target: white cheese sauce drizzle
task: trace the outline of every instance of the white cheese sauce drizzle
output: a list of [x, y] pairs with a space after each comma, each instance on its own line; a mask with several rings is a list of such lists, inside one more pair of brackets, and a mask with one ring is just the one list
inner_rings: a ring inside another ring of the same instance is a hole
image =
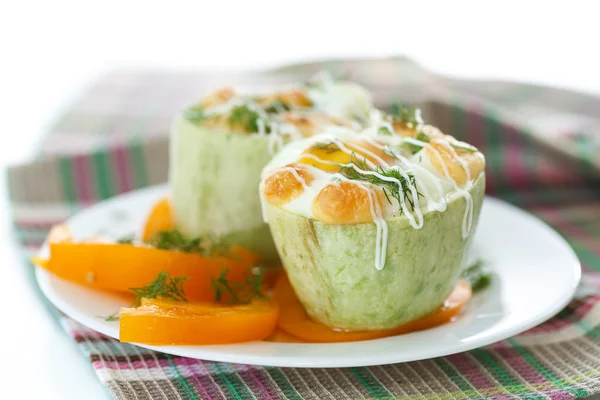
[[[421, 229], [424, 223], [424, 218], [418, 196], [417, 187], [421, 190], [427, 209], [443, 212], [447, 209], [448, 200], [439, 180], [434, 174], [393, 150], [390, 146], [383, 145], [371, 138], [361, 136], [369, 143], [379, 149], [389, 151], [393, 157], [399, 160], [408, 171], [413, 173], [415, 184], [410, 183], [409, 175], [399, 166], [393, 166], [369, 150], [354, 143], [344, 143], [336, 137], [330, 140], [343, 152], [350, 155], [360, 152], [378, 163], [386, 169], [393, 168], [397, 170], [407, 182], [414, 204], [413, 211], [409, 210], [404, 198], [400, 196], [400, 207], [414, 229]], [[428, 149], [431, 155], [437, 158], [441, 166], [444, 175], [453, 185], [457, 195], [465, 199], [466, 207], [461, 228], [463, 238], [467, 237], [471, 229], [473, 216], [473, 202], [472, 197], [468, 190], [473, 184], [468, 166], [458, 155], [453, 147], [445, 140], [436, 138], [431, 140], [448, 149], [453, 158], [465, 171], [467, 181], [464, 187], [459, 186], [450, 173], [439, 151], [429, 143], [410, 138], [403, 138], [402, 142], [412, 143]], [[367, 191], [371, 215], [376, 226], [376, 233], [375, 266], [377, 270], [383, 269], [385, 265], [388, 237], [388, 226], [375, 192], [369, 188], [368, 184], [352, 181], [362, 189]], [[320, 163], [345, 167], [350, 167], [360, 174], [374, 176], [381, 180], [397, 184], [402, 191], [402, 182], [398, 179], [385, 176], [375, 171], [365, 170], [358, 167], [353, 163], [344, 164], [322, 159], [310, 153], [303, 153], [300, 157], [312, 159]], [[414, 174], [415, 169], [432, 178], [431, 182], [435, 183], [437, 197], [430, 193], [420, 177]], [[305, 191], [313, 191], [293, 167], [284, 167], [276, 170], [289, 171], [302, 186]], [[263, 209], [263, 218], [266, 223], [265, 202], [261, 184], [260, 198]], [[365, 163], [369, 168], [376, 169], [376, 165], [370, 159], [364, 159]], [[332, 175], [335, 179], [350, 181], [344, 176], [338, 173]], [[310, 169], [314, 167], [307, 165]]]
[[211, 106], [204, 109], [204, 115], [208, 115], [210, 116], [217, 115], [221, 115], [226, 113], [230, 111], [235, 107], [244, 104], [244, 100], [239, 97], [235, 97], [224, 103]]
[[387, 249], [388, 233], [388, 225], [382, 214], [381, 207], [374, 191], [370, 190], [366, 185], [360, 184], [368, 194], [370, 208], [371, 214], [376, 225], [376, 236], [375, 259], [375, 268], [378, 270], [382, 270], [385, 266]]
[[271, 129], [270, 134], [268, 140], [268, 147], [270, 155], [275, 155], [285, 144], [287, 141], [291, 141], [298, 140], [303, 138], [298, 128], [292, 124], [288, 123], [277, 123], [273, 121], [269, 124]]
[[[355, 164], [351, 163], [347, 165], [361, 174], [374, 176], [381, 180], [397, 184], [400, 192], [399, 203], [401, 209], [408, 219], [412, 227], [416, 229], [420, 229], [424, 223], [423, 215], [419, 204], [418, 193], [416, 186], [412, 184], [410, 177], [405, 171], [397, 166], [392, 167], [385, 161], [370, 151], [361, 146], [354, 144], [348, 144], [348, 145], [372, 158], [386, 168], [392, 168], [399, 172], [404, 179], [411, 194], [414, 206], [413, 213], [409, 209], [402, 194], [403, 190], [402, 183], [399, 179], [385, 176], [375, 171], [368, 171], [358, 168]], [[332, 141], [344, 152], [351, 155], [356, 153], [350, 150], [337, 138]], [[375, 165], [366, 158], [367, 165], [371, 168], [376, 169]]]
[[[465, 199], [466, 206], [462, 224], [462, 236], [464, 240], [467, 237], [472, 227], [473, 213], [473, 200], [469, 190], [472, 186], [473, 182], [471, 178], [470, 170], [468, 166], [456, 152], [454, 148], [446, 141], [436, 139], [435, 142], [440, 144], [448, 149], [451, 153], [454, 160], [456, 160], [465, 171], [466, 179], [465, 187], [461, 188], [453, 178], [453, 181], [457, 194]], [[441, 158], [440, 153], [434, 149], [438, 156], [438, 158]], [[445, 173], [448, 171], [444, 163], [441, 164], [444, 166]]]
[[266, 134], [266, 129], [264, 121], [260, 118], [256, 120], [258, 130], [257, 134], [261, 136], [265, 136]]
[[[427, 209], [443, 212], [447, 209], [448, 200], [439, 180], [432, 172], [428, 171], [400, 154], [372, 139], [367, 137], [362, 137], [370, 144], [382, 150], [386, 149], [408, 169], [415, 178], [415, 185], [412, 184], [407, 173], [398, 166], [391, 166], [383, 159], [367, 149], [354, 143], [345, 145], [338, 138], [333, 138], [332, 142], [337, 145], [340, 150], [350, 155], [357, 151], [372, 158], [385, 168], [394, 168], [400, 173], [408, 184], [414, 204], [413, 211], [409, 210], [403, 197], [400, 196], [400, 207], [414, 229], [421, 229], [424, 223], [424, 218], [419, 200], [417, 186], [421, 190]], [[450, 151], [452, 156], [465, 171], [467, 182], [465, 187], [460, 187], [450, 173], [439, 151], [428, 143], [411, 138], [404, 138], [403, 142], [411, 143], [428, 149], [432, 155], [438, 159], [443, 170], [444, 176], [451, 181], [457, 194], [465, 200], [465, 211], [461, 226], [461, 231], [463, 239], [467, 237], [472, 227], [473, 213], [473, 201], [468, 189], [473, 185], [468, 166], [458, 155], [455, 150], [446, 140], [434, 139], [434, 143], [439, 143]], [[372, 216], [377, 227], [376, 250], [376, 257], [375, 264], [377, 269], [382, 269], [385, 264], [385, 257], [381, 258], [381, 253], [385, 254], [387, 245], [387, 224], [383, 218], [380, 207], [379, 202], [375, 200], [379, 212], [372, 211]], [[371, 175], [385, 181], [396, 183], [402, 191], [402, 182], [397, 179], [381, 175], [380, 173], [359, 168], [353, 163], [343, 164], [321, 159], [311, 154], [303, 154], [303, 157], [309, 158], [321, 163], [352, 168], [360, 174]], [[432, 195], [419, 177], [414, 174], [415, 169], [419, 169], [420, 173], [428, 174], [435, 185], [438, 196]], [[365, 163], [371, 168], [375, 169], [375, 165], [369, 159], [365, 159]], [[371, 195], [372, 191], [369, 192], [370, 207], [374, 207]], [[340, 179], [346, 179], [340, 174], [334, 174]], [[365, 184], [359, 184], [362, 188]], [[385, 244], [385, 248], [380, 247]]]
[[[204, 109], [204, 114], [208, 116], [223, 115], [229, 113], [233, 108], [244, 105], [259, 115], [256, 122], [257, 126], [257, 132], [250, 132], [262, 136], [268, 135], [268, 150], [271, 155], [275, 155], [287, 142], [304, 138], [301, 133], [295, 125], [283, 122], [278, 123], [274, 121], [272, 116], [265, 112], [264, 108], [249, 96], [232, 97], [227, 102], [208, 107]], [[310, 93], [315, 90], [320, 91], [327, 90], [334, 85], [333, 79], [328, 73], [317, 75], [318, 85], [318, 89], [308, 89], [307, 94], [310, 98]], [[286, 109], [276, 102], [274, 106], [279, 114], [285, 113]], [[359, 129], [362, 128], [357, 121], [349, 121], [354, 128]], [[318, 111], [318, 107], [313, 106], [305, 109], [308, 110], [313, 109]], [[321, 127], [318, 131], [326, 131], [326, 127]], [[269, 131], [266, 130], [269, 126]]]
[[465, 188], [461, 188], [456, 181], [451, 175], [439, 151], [433, 147], [430, 143], [424, 142], [411, 138], [404, 138], [403, 141], [421, 146], [428, 149], [437, 159], [442, 167], [445, 177], [451, 181], [458, 196], [465, 199], [465, 211], [461, 227], [461, 231], [463, 239], [467, 237], [472, 227], [473, 209], [473, 202], [471, 194], [468, 190], [472, 186], [472, 182], [469, 168], [446, 140], [440, 139], [433, 139], [434, 142], [442, 145], [450, 150], [453, 157], [465, 171], [467, 178]]
[[[407, 169], [414, 175], [417, 188], [416, 193], [411, 192], [415, 204], [420, 203], [415, 198], [418, 194], [418, 190], [422, 190], [421, 191], [426, 203], [427, 210], [433, 210], [442, 212], [446, 210], [447, 206], [447, 201], [445, 197], [445, 193], [440, 182], [434, 174], [393, 150], [390, 146], [382, 145], [374, 139], [367, 137], [363, 138], [372, 145], [382, 150], [390, 152], [391, 156], [402, 162]], [[414, 174], [415, 170], [418, 170], [421, 174], [430, 176], [430, 181], [434, 183], [438, 193], [437, 200], [429, 191], [427, 187], [419, 176]], [[416, 144], [423, 145], [426, 143], [416, 140], [415, 139]]]
[[299, 182], [300, 182], [303, 187], [304, 190], [306, 191], [310, 190], [310, 188], [306, 183], [304, 179], [299, 175], [295, 168], [291, 167], [285, 167], [279, 170], [282, 171], [280, 170], [291, 172], [295, 179]]
[[[382, 270], [385, 266], [388, 236], [388, 225], [383, 215], [379, 202], [375, 193], [368, 185], [354, 181], [353, 183], [366, 192], [368, 197], [370, 210], [371, 215], [376, 226], [375, 257], [375, 268], [378, 270]], [[334, 174], [334, 179], [349, 181], [346, 177], [340, 174]]]
[[284, 139], [279, 125], [274, 122], [269, 123], [270, 129], [270, 133], [268, 137], [268, 150], [270, 155], [274, 155], [284, 144]]
[[382, 122], [379, 129], [383, 128], [387, 130], [389, 133], [390, 134], [394, 134], [394, 129], [392, 125], [389, 121], [384, 121], [386, 122]]
[[[377, 270], [382, 270], [385, 265], [388, 237], [388, 226], [383, 215], [379, 202], [374, 191], [369, 188], [366, 184], [354, 181], [352, 182], [362, 189], [367, 191], [369, 202], [371, 215], [376, 226], [377, 230], [375, 256], [375, 266]], [[303, 154], [303, 156], [318, 161], [316, 162], [344, 167], [350, 167], [361, 174], [374, 175], [379, 177], [384, 180], [392, 182], [399, 182], [394, 178], [388, 178], [372, 171], [369, 171], [358, 168], [354, 163], [342, 164], [327, 160], [323, 160], [316, 156], [311, 154]], [[332, 176], [335, 179], [347, 181], [351, 181], [342, 174], [337, 173]]]

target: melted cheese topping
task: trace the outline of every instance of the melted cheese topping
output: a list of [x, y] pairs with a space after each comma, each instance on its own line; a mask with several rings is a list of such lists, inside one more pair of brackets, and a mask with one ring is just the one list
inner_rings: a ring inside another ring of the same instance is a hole
[[[260, 193], [262, 201], [275, 205], [293, 213], [329, 224], [375, 223], [377, 229], [375, 263], [377, 270], [384, 267], [388, 232], [387, 219], [406, 217], [414, 229], [420, 229], [424, 223], [424, 215], [431, 211], [446, 211], [449, 202], [456, 198], [465, 198], [466, 206], [461, 228], [464, 239], [469, 235], [473, 220], [473, 202], [469, 190], [484, 169], [485, 161], [482, 154], [468, 144], [460, 142], [431, 126], [396, 126], [381, 120], [376, 115], [371, 117], [375, 123], [361, 131], [340, 127], [315, 136], [292, 143], [283, 148], [263, 171]], [[288, 192], [294, 194], [284, 201], [271, 195], [269, 188], [273, 186], [275, 181], [289, 187]], [[310, 179], [302, 178], [304, 182], [287, 183], [290, 170], [305, 172]]]
[[341, 82], [337, 83], [329, 82], [319, 87], [309, 90], [308, 95], [317, 109], [321, 110], [336, 118], [363, 121], [367, 121], [371, 112], [373, 102], [370, 93], [360, 86], [354, 83], [348, 82]]
[[356, 129], [364, 127], [374, 109], [370, 93], [357, 84], [343, 81], [335, 82], [327, 74], [313, 79], [311, 86], [296, 86], [263, 95], [241, 95], [229, 88], [219, 90], [203, 99], [200, 104], [203, 108], [203, 115], [208, 118], [201, 123], [227, 130], [246, 131], [245, 127], [239, 124], [231, 125], [229, 121], [229, 115], [235, 107], [246, 106], [258, 115], [256, 122], [257, 131], [248, 133], [268, 136], [268, 144], [271, 154], [275, 154], [286, 143], [315, 135], [326, 131], [335, 126], [350, 127]]

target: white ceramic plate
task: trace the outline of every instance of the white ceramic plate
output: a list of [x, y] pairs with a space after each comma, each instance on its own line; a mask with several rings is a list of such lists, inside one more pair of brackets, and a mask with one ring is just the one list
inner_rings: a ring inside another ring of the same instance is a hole
[[[580, 265], [573, 251], [559, 235], [539, 220], [520, 210], [496, 199], [486, 198], [475, 239], [474, 252], [489, 262], [494, 272], [493, 282], [490, 287], [473, 298], [457, 321], [429, 330], [376, 340], [349, 343], [327, 344], [303, 344], [258, 342], [230, 345], [145, 347], [176, 355], [209, 360], [286, 367], [342, 367], [376, 365], [419, 360], [461, 352], [489, 344], [513, 336], [547, 320], [561, 310], [573, 296], [580, 278]], [[150, 208], [157, 199], [167, 194], [167, 186], [161, 186], [135, 192], [106, 201], [80, 213], [68, 221], [76, 239], [98, 234], [122, 237], [139, 232]], [[107, 322], [98, 316], [112, 315], [124, 303], [117, 297], [66, 282], [38, 268], [37, 279], [45, 295], [63, 312], [84, 325], [114, 338], [119, 337], [118, 322]]]

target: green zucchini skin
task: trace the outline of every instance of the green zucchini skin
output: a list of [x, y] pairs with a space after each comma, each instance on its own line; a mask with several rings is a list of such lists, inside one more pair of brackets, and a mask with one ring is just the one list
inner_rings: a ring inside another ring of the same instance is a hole
[[170, 141], [170, 158], [169, 179], [175, 223], [176, 227], [186, 236], [191, 238], [210, 234], [225, 242], [244, 246], [258, 253], [264, 263], [273, 263], [279, 260], [268, 226], [263, 222], [259, 193], [260, 174], [263, 168], [272, 158], [268, 148], [268, 137], [263, 135], [228, 132], [196, 124], [181, 116], [173, 124]]
[[288, 277], [299, 299], [310, 317], [319, 322], [336, 328], [355, 330], [389, 329], [424, 316], [441, 306], [458, 282], [478, 221], [485, 191], [485, 177], [482, 173], [470, 190], [473, 200], [473, 225], [467, 238], [463, 240], [461, 227], [466, 205], [464, 198], [458, 198], [450, 202], [445, 212], [433, 211], [425, 214], [424, 226], [420, 229], [414, 229], [405, 216], [387, 220], [389, 232], [388, 238], [386, 264], [382, 270], [377, 270], [374, 265], [375, 251], [376, 224], [372, 223], [348, 225], [330, 225], [288, 212], [278, 207], [267, 204], [266, 213], [271, 231]]

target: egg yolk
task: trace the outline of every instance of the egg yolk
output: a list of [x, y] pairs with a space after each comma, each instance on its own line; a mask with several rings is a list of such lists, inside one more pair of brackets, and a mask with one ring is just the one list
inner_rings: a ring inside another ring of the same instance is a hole
[[372, 222], [374, 218], [371, 210], [376, 210], [377, 203], [381, 204], [378, 193], [372, 187], [347, 181], [343, 181], [329, 184], [322, 189], [313, 200], [312, 209], [313, 216], [318, 220], [328, 224], [351, 224]]
[[266, 201], [276, 206], [280, 206], [285, 204], [300, 196], [304, 191], [305, 185], [310, 185], [314, 178], [310, 172], [305, 168], [296, 164], [289, 164], [270, 173], [264, 181], [263, 188], [263, 194]]
[[298, 162], [302, 164], [307, 164], [328, 172], [336, 172], [340, 170], [341, 166], [346, 165], [351, 163], [353, 155], [361, 161], [366, 159], [376, 166], [384, 165], [384, 163], [391, 164], [394, 162], [394, 158], [388, 155], [380, 148], [369, 141], [358, 139], [341, 142], [344, 149], [335, 141], [318, 143], [304, 151]]

